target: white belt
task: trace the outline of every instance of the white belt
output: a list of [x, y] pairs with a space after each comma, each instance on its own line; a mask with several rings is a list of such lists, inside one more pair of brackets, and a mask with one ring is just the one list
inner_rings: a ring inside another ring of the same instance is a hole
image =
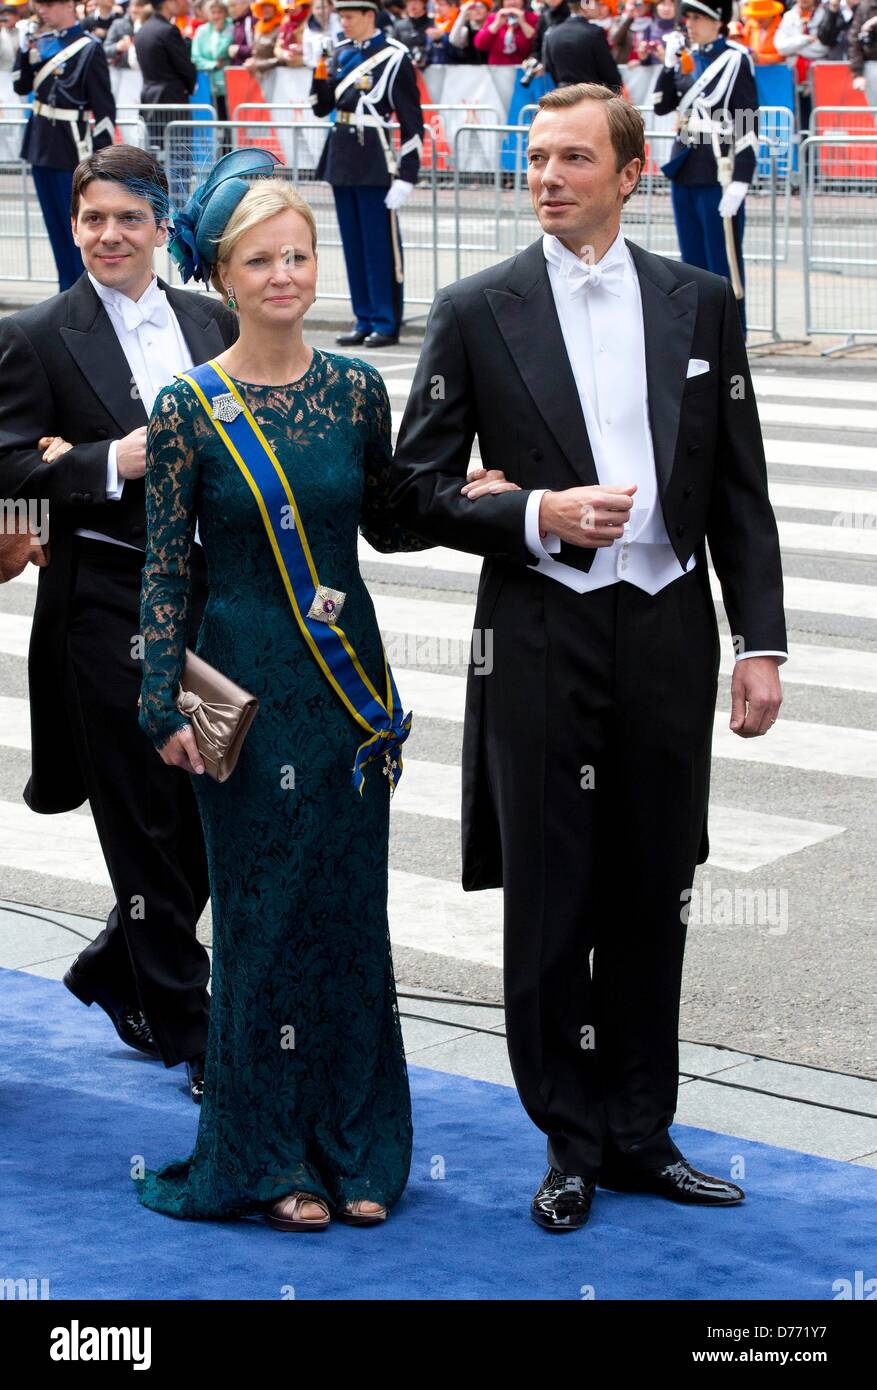
[[35, 99], [32, 105], [33, 113], [55, 120], [59, 119], [78, 123], [84, 114], [77, 109], [55, 107]]
[[341, 111], [336, 113], [336, 124], [372, 126], [384, 130], [388, 129], [388, 123], [378, 116], [364, 114], [360, 115], [354, 112]]

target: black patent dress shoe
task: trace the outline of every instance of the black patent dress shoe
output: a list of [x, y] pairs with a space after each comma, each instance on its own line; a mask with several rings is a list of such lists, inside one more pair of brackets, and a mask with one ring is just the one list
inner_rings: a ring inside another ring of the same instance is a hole
[[679, 1203], [718, 1206], [733, 1205], [743, 1201], [746, 1195], [741, 1188], [727, 1180], [699, 1172], [681, 1156], [676, 1162], [659, 1168], [639, 1170], [602, 1169], [598, 1181], [600, 1186], [614, 1191], [651, 1193]]
[[203, 1097], [204, 1077], [205, 1055], [200, 1055], [187, 1061], [186, 1064], [189, 1089], [191, 1097], [195, 1103], [200, 1104]]
[[364, 339], [364, 345], [369, 348], [379, 348], [398, 344], [398, 335], [389, 335], [376, 332], [370, 332]]
[[160, 1054], [148, 1023], [138, 1006], [117, 999], [99, 987], [92, 986], [71, 966], [63, 976], [63, 983], [79, 1000], [89, 1006], [96, 1002], [108, 1015], [120, 1039], [127, 1045], [149, 1057], [159, 1059]]
[[550, 1166], [531, 1202], [530, 1213], [533, 1220], [546, 1229], [554, 1231], [570, 1231], [582, 1227], [588, 1220], [596, 1183], [595, 1179], [562, 1173]]
[[355, 346], [360, 345], [366, 341], [368, 334], [363, 331], [353, 330], [349, 332], [337, 335], [335, 339], [337, 345], [342, 346]]

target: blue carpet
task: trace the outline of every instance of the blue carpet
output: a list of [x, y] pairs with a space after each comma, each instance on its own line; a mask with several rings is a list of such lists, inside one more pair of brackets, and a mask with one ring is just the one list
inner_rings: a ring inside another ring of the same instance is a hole
[[[358, 1229], [336, 1224], [326, 1233], [307, 1235], [276, 1233], [257, 1216], [240, 1222], [182, 1222], [139, 1206], [129, 1175], [133, 1156], [144, 1155], [147, 1166], [189, 1155], [199, 1114], [186, 1093], [184, 1068], [168, 1070], [122, 1046], [97, 1006], [87, 1011], [58, 983], [15, 971], [2, 971], [3, 1062], [0, 1100], [3, 1110], [2, 1264], [5, 1277], [49, 1278], [52, 1299], [382, 1299], [581, 1299], [589, 1288], [598, 1299], [833, 1299], [832, 1283], [868, 1266], [874, 1243], [877, 1172], [680, 1125], [672, 1131], [679, 1147], [701, 1169], [726, 1174], [734, 1154], [745, 1159], [747, 1202], [729, 1210], [686, 1208], [651, 1197], [598, 1191], [588, 1227], [572, 1235], [551, 1235], [529, 1221], [528, 1202], [545, 1169], [543, 1136], [532, 1126], [512, 1089], [411, 1066], [415, 1142], [410, 1184], [385, 1226]], [[431, 1176], [441, 1159], [445, 1176]]]

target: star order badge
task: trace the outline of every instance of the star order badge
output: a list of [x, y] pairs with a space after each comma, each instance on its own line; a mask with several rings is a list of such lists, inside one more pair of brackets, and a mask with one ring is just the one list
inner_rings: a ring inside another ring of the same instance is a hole
[[242, 407], [231, 392], [226, 392], [212, 398], [212, 418], [226, 423], [231, 422], [241, 413]]
[[346, 592], [336, 590], [324, 585], [319, 585], [316, 590], [314, 598], [307, 614], [308, 618], [330, 623], [336, 622], [346, 598]]

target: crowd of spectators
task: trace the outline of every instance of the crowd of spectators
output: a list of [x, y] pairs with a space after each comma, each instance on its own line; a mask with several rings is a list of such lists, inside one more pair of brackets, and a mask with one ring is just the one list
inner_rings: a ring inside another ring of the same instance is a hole
[[[619, 66], [662, 64], [665, 38], [677, 25], [677, 0], [462, 0], [385, 0], [379, 23], [405, 44], [419, 69], [438, 64], [491, 64], [523, 66], [531, 76], [546, 72], [557, 81], [595, 80], [617, 87]], [[195, 69], [208, 73], [214, 104], [225, 107], [225, 68], [239, 65], [259, 72], [279, 65], [316, 68], [342, 36], [332, 0], [306, 0], [285, 5], [274, 0], [177, 0], [174, 22], [188, 44]], [[793, 70], [797, 88], [804, 89], [811, 64], [828, 61], [849, 64], [855, 86], [877, 105], [877, 0], [738, 0], [728, 36], [748, 48], [756, 65], [786, 65]], [[135, 37], [153, 9], [145, 0], [86, 0], [79, 8], [82, 25], [102, 40], [112, 67], [138, 67]], [[16, 27], [27, 22], [32, 12], [26, 0], [19, 4], [0, 4], [0, 72], [12, 70], [17, 42]]]

